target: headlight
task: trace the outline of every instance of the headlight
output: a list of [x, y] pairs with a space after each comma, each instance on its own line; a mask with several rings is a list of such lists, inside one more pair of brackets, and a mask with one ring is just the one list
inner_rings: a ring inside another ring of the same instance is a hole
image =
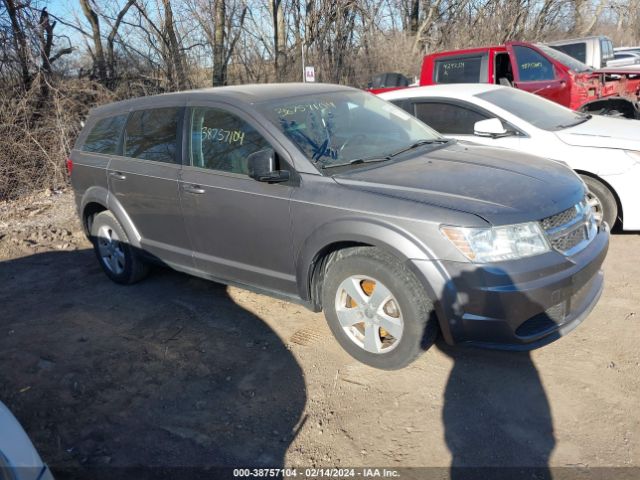
[[469, 260], [479, 263], [483, 263], [501, 261], [522, 258], [540, 254], [550, 251], [550, 246], [545, 235], [537, 222], [526, 223], [490, 228], [474, 228], [447, 226], [442, 226], [441, 231]]
[[625, 150], [625, 153], [634, 160], [635, 160], [636, 163], [640, 163], [640, 151], [635, 151]]

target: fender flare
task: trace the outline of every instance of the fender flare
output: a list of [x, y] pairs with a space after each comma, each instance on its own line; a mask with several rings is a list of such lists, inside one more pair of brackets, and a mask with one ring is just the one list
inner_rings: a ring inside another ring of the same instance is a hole
[[404, 262], [410, 259], [425, 260], [431, 260], [435, 259], [433, 252], [413, 235], [389, 223], [360, 218], [345, 218], [318, 227], [309, 235], [300, 249], [296, 258], [296, 275], [299, 293], [300, 297], [304, 300], [311, 300], [313, 304], [311, 280], [318, 260], [335, 245], [344, 244], [353, 244], [368, 245], [379, 248], [393, 255]]

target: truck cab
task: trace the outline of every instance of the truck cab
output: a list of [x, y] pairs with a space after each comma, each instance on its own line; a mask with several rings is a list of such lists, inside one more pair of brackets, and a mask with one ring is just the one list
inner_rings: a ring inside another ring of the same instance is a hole
[[545, 45], [522, 42], [509, 42], [508, 44], [430, 54], [424, 57], [421, 73], [420, 85], [427, 85], [461, 83], [489, 83], [515, 87], [541, 96], [575, 110], [587, 111], [599, 114], [611, 114], [632, 118], [640, 117], [637, 103], [640, 90], [640, 72], [631, 73], [617, 70], [609, 72], [595, 71], [583, 63], [564, 53]]
[[632, 60], [627, 63], [610, 64], [614, 59], [614, 52], [612, 40], [605, 36], [591, 36], [589, 37], [579, 38], [550, 42], [546, 43], [553, 48], [566, 54], [590, 66], [595, 69], [600, 69], [609, 66], [622, 66], [634, 64]]

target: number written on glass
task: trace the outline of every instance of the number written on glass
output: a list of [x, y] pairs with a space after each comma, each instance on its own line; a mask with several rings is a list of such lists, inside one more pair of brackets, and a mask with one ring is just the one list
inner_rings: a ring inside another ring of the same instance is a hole
[[242, 145], [244, 140], [245, 134], [243, 131], [237, 130], [227, 130], [219, 128], [202, 127], [202, 136], [203, 140], [215, 142], [228, 143], [230, 144], [235, 143]]

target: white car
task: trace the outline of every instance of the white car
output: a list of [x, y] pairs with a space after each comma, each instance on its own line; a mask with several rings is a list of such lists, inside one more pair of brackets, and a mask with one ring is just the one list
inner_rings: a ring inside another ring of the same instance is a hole
[[0, 479], [21, 480], [54, 480], [50, 470], [42, 461], [26, 433], [6, 406], [0, 402]]
[[509, 87], [486, 84], [454, 84], [402, 89], [383, 93], [381, 97], [403, 108], [445, 136], [490, 146], [518, 150], [566, 163], [580, 175], [590, 190], [590, 200], [597, 215], [613, 228], [618, 222], [624, 230], [640, 230], [640, 121], [600, 116], [593, 116], [573, 111], [539, 96]]

